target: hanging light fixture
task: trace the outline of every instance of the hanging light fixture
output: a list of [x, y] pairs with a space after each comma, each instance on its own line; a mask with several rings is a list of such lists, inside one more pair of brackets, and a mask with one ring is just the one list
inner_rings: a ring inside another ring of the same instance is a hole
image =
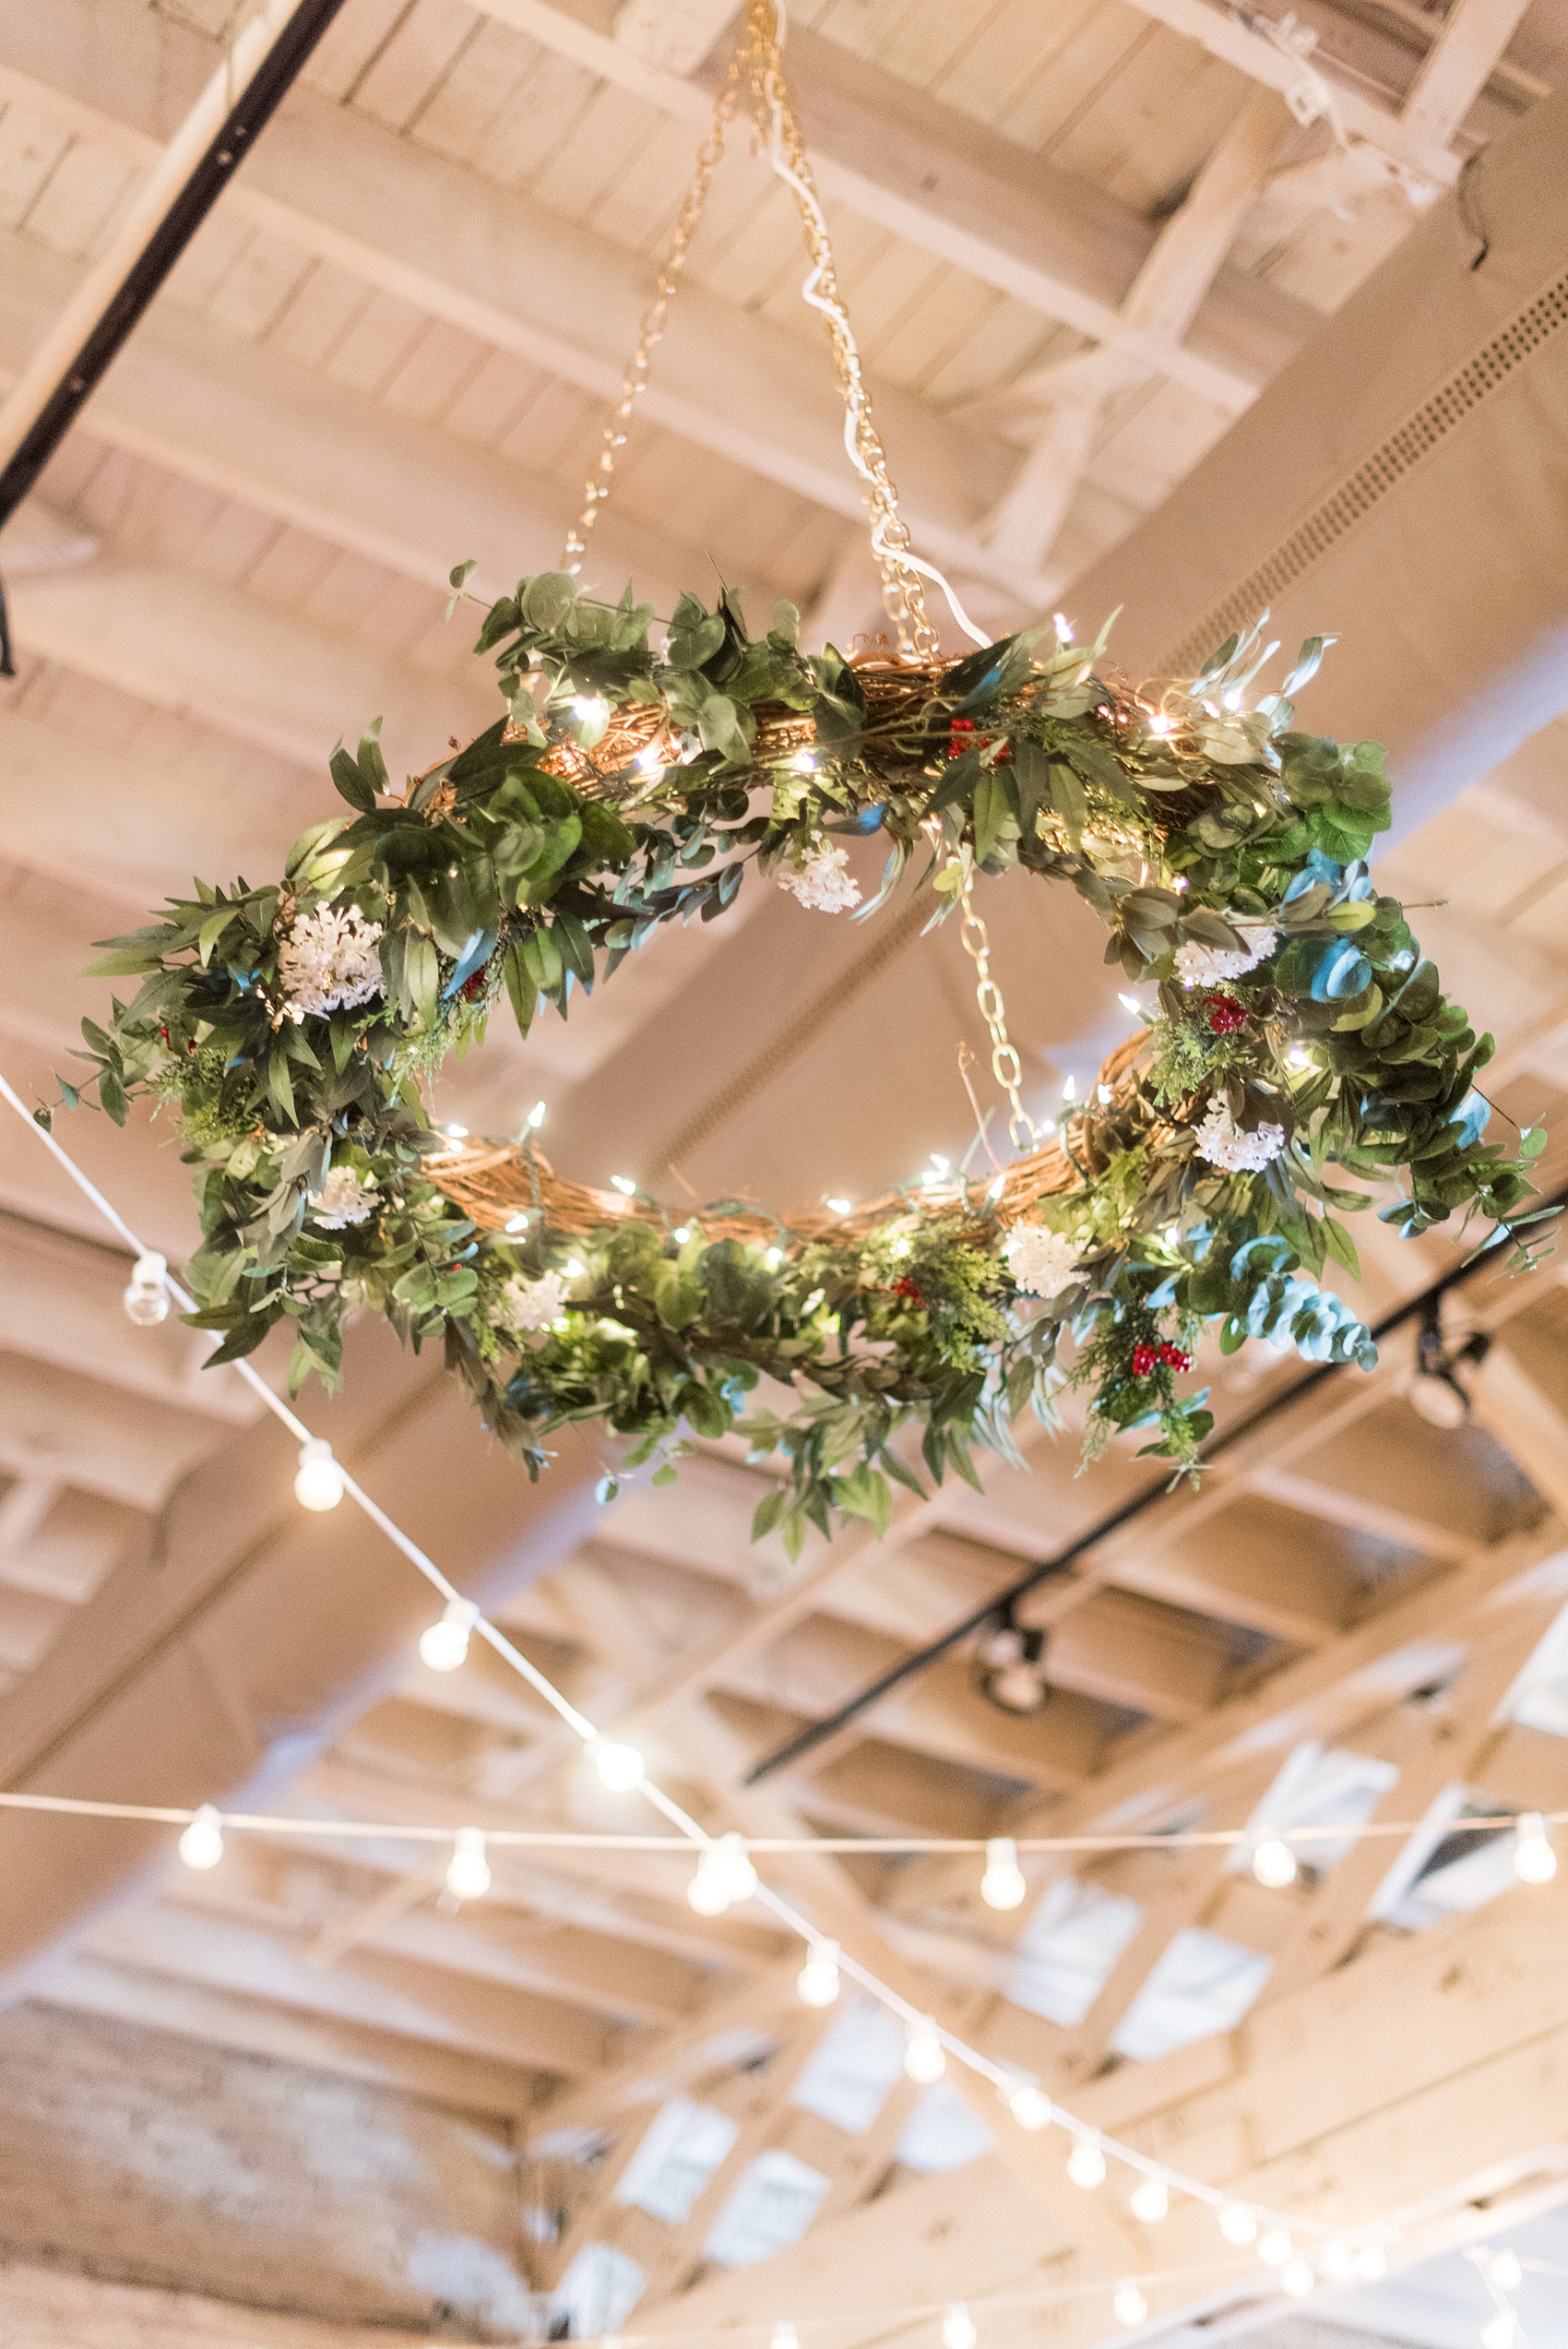
[[1453, 1349], [1445, 1348], [1441, 1327], [1441, 1299], [1431, 1297], [1424, 1305], [1417, 1337], [1415, 1367], [1406, 1391], [1412, 1408], [1431, 1426], [1449, 1432], [1464, 1425], [1471, 1412], [1471, 1396], [1460, 1375], [1480, 1365], [1492, 1343], [1489, 1334], [1476, 1331]]
[[1017, 1625], [1010, 1605], [999, 1612], [993, 1626], [983, 1634], [975, 1651], [977, 1681], [981, 1694], [997, 1709], [1016, 1715], [1029, 1715], [1040, 1711], [1048, 1700], [1050, 1692], [1044, 1666], [1047, 1636], [1043, 1629]]

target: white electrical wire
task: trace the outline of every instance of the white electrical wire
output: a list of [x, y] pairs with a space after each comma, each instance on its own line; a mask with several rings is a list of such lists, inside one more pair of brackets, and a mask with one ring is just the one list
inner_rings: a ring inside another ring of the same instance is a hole
[[[1218, 2210], [1240, 2206], [1261, 2224], [1350, 2247], [1384, 2245], [1398, 2231], [1396, 2222], [1348, 2229], [1283, 2213], [1183, 2174], [1080, 2120], [1051, 2101], [1049, 2116], [1078, 2143], [1098, 2146], [1105, 2156], [1186, 2198]], [[840, 1948], [838, 1968], [911, 2029], [933, 2033], [944, 2049], [970, 2072], [992, 2084], [1004, 2103], [1023, 2085], [1016, 2072], [995, 2062], [913, 2006], [871, 1970]], [[476, 1613], [471, 1628], [543, 1698], [588, 1747], [599, 1741], [600, 1731], [482, 1613]], [[0, 1094], [51, 1152], [75, 1185], [138, 1256], [148, 1253], [141, 1240], [43, 1126], [39, 1125], [1, 1072]], [[343, 1490], [447, 1603], [464, 1595], [346, 1471]], [[718, 1853], [721, 1843], [646, 1776], [636, 1790], [703, 1854]], [[820, 1932], [792, 1904], [759, 1880], [752, 1896], [811, 1948], [821, 1939]], [[312, 1441], [311, 1431], [244, 1359], [233, 1365], [266, 1405], [301, 1443]], [[381, 1827], [362, 1830], [395, 1836], [412, 1832], [420, 1840], [451, 1841], [450, 1831]], [[16, 1807], [65, 1808], [65, 1798], [4, 1796], [0, 1800]], [[333, 1823], [289, 1819], [279, 1823], [287, 1832], [333, 1832]], [[189, 1811], [152, 1812], [152, 1817], [171, 1825], [193, 1819]], [[101, 1815], [146, 1817], [136, 1806], [109, 1806]], [[518, 1840], [522, 1831], [501, 1831], [485, 1839], [497, 1844]], [[192, 1301], [172, 1280], [169, 1293], [188, 1310]], [[226, 1822], [238, 1826], [255, 1815], [239, 1814]], [[86, 1804], [73, 1803], [69, 1807], [91, 1815]]]

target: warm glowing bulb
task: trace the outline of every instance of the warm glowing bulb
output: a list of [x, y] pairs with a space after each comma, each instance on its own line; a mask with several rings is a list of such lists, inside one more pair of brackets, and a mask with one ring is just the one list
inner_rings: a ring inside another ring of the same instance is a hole
[[1292, 2238], [1287, 2230], [1276, 2226], [1265, 2232], [1258, 2243], [1258, 2256], [1265, 2264], [1272, 2267], [1284, 2268], [1295, 2256]]
[[1259, 2229], [1256, 2215], [1244, 2206], [1237, 2203], [1227, 2203], [1220, 2208], [1218, 2222], [1221, 2234], [1228, 2242], [1237, 2245], [1247, 2245], [1256, 2240]]
[[1130, 2206], [1134, 2215], [1146, 2224], [1158, 2223], [1168, 2215], [1170, 2204], [1168, 2188], [1162, 2180], [1146, 2177], [1134, 2189], [1130, 2198]]
[[846, 1198], [828, 1197], [826, 1200], [826, 1204], [829, 1210], [838, 1216], [846, 1216], [851, 1211], [852, 1201]]
[[1481, 2339], [1483, 2349], [1514, 2349], [1517, 2330], [1515, 2319], [1511, 2311], [1498, 2311], [1482, 2329]]
[[781, 2321], [775, 2324], [771, 2338], [771, 2349], [800, 2349], [796, 2326], [787, 2321]]
[[661, 763], [660, 755], [657, 747], [650, 745], [646, 747], [638, 753], [635, 763], [643, 772], [651, 772], [657, 770]]
[[1121, 2324], [1130, 2326], [1142, 2322], [1149, 2313], [1146, 2296], [1135, 2283], [1128, 2280], [1118, 2286], [1113, 2298], [1113, 2310]]
[[604, 722], [609, 717], [609, 705], [600, 696], [580, 695], [573, 698], [572, 707], [575, 714], [584, 724], [596, 725]]
[[797, 1992], [803, 2003], [812, 2008], [822, 2009], [833, 2005], [840, 1994], [840, 1981], [837, 1944], [833, 1942], [813, 1942], [805, 1962], [797, 1976]]
[[1067, 2162], [1067, 2174], [1072, 2182], [1084, 2188], [1094, 2188], [1103, 2184], [1108, 2174], [1105, 2157], [1099, 2145], [1087, 2140], [1081, 2140], [1075, 2143]]
[[293, 1487], [298, 1503], [312, 1512], [326, 1512], [339, 1506], [345, 1493], [346, 1481], [343, 1470], [334, 1458], [330, 1443], [324, 1437], [311, 1437], [300, 1447], [299, 1463]]
[[803, 750], [795, 754], [789, 762], [791, 769], [798, 772], [808, 774], [815, 771], [817, 761], [812, 753]]
[[143, 1253], [135, 1260], [130, 1282], [123, 1293], [124, 1308], [128, 1318], [138, 1326], [151, 1327], [161, 1323], [168, 1316], [172, 1302], [167, 1283], [167, 1260], [158, 1253]]
[[706, 1845], [686, 1895], [689, 1905], [699, 1914], [709, 1916], [720, 1915], [732, 1905], [749, 1899], [755, 1890], [757, 1879], [743, 1840], [738, 1833], [731, 1832]]
[[596, 1771], [602, 1783], [613, 1792], [628, 1792], [641, 1784], [646, 1775], [646, 1764], [643, 1755], [629, 1744], [609, 1740], [595, 1742], [591, 1749]]
[[1154, 712], [1149, 715], [1147, 721], [1148, 731], [1154, 735], [1163, 737], [1170, 732], [1170, 720], [1164, 712]]
[[469, 1130], [465, 1125], [455, 1123], [448, 1123], [443, 1129], [450, 1139], [460, 1139], [469, 1138]]
[[472, 1603], [456, 1599], [448, 1604], [441, 1618], [420, 1635], [419, 1651], [422, 1661], [431, 1670], [443, 1673], [454, 1671], [462, 1665], [468, 1655], [470, 1633], [479, 1611]]
[[770, 1246], [765, 1253], [764, 1261], [769, 1270], [777, 1270], [783, 1262], [783, 1250], [777, 1246]]
[[486, 1841], [483, 1831], [469, 1826], [457, 1830], [453, 1854], [445, 1873], [446, 1890], [457, 1901], [480, 1899], [490, 1890], [493, 1878], [486, 1854]]
[[1120, 991], [1118, 1000], [1129, 1013], [1141, 1018], [1143, 1014], [1143, 1007], [1137, 997], [1126, 991]]
[[1517, 2256], [1512, 2249], [1507, 2248], [1491, 2253], [1486, 2263], [1488, 2274], [1497, 2288], [1506, 2293], [1518, 2289], [1523, 2280], [1523, 2269]]
[[1337, 2240], [1333, 2240], [1324, 2245], [1319, 2255], [1321, 2267], [1325, 2274], [1336, 2280], [1347, 2281], [1352, 2278], [1355, 2272], [1354, 2256], [1348, 2245]]
[[929, 2085], [943, 2076], [946, 2064], [945, 2053], [933, 2023], [928, 2020], [911, 2025], [909, 2031], [904, 2059], [904, 2069], [909, 2078], [920, 2084]]
[[1558, 1865], [1557, 1856], [1548, 1835], [1542, 1816], [1537, 1812], [1521, 1815], [1516, 1824], [1513, 1864], [1515, 1874], [1521, 1881], [1534, 1885], [1545, 1884], [1556, 1876]]
[[942, 2349], [975, 2349], [978, 2339], [977, 2328], [967, 2306], [959, 2301], [949, 2305], [944, 2318], [941, 2330]]
[[1291, 1847], [1279, 1837], [1267, 1837], [1257, 1845], [1253, 1854], [1252, 1870], [1257, 1881], [1267, 1889], [1284, 1889], [1297, 1880], [1298, 1864]]
[[1280, 2282], [1284, 2290], [1293, 2296], [1305, 2296], [1313, 2291], [1316, 2281], [1313, 2268], [1305, 2259], [1298, 2256], [1287, 2263], [1280, 2271]]
[[523, 1210], [508, 1219], [505, 1226], [505, 1232], [510, 1234], [517, 1234], [527, 1230], [530, 1218], [529, 1210]]
[[1020, 1905], [1027, 1896], [1027, 1882], [1018, 1864], [1016, 1842], [1012, 1837], [995, 1837], [986, 1843], [986, 1863], [980, 1888], [982, 1900], [992, 1908], [1000, 1911], [1011, 1910]]
[[222, 1859], [225, 1848], [220, 1814], [213, 1806], [201, 1806], [179, 1837], [178, 1851], [180, 1858], [187, 1868], [202, 1871], [215, 1867]]
[[547, 1115], [546, 1104], [542, 1100], [536, 1103], [524, 1122], [528, 1128], [536, 1132], [541, 1127]]
[[574, 1255], [566, 1259], [564, 1269], [568, 1279], [576, 1280], [585, 1277], [586, 1269], [582, 1261]]
[[1033, 2082], [1021, 2082], [1007, 2093], [1007, 2104], [1014, 2117], [1026, 2130], [1036, 2131], [1048, 2127], [1053, 2115], [1048, 2096]]
[[1368, 2281], [1378, 2281], [1386, 2273], [1387, 2259], [1385, 2247], [1377, 2241], [1362, 2245], [1355, 2255], [1354, 2265], [1358, 2276]]
[[612, 1186], [623, 1195], [628, 1197], [635, 1196], [637, 1188], [636, 1183], [634, 1179], [622, 1174], [614, 1174], [610, 1178]]

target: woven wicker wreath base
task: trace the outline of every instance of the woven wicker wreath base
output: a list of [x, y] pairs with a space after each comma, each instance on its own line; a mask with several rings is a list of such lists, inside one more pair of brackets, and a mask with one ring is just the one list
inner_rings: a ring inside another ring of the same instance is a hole
[[520, 1215], [540, 1215], [545, 1230], [580, 1238], [628, 1219], [661, 1220], [668, 1228], [695, 1222], [715, 1239], [728, 1236], [754, 1245], [778, 1245], [789, 1255], [820, 1241], [854, 1239], [911, 1214], [932, 1219], [968, 1210], [977, 1224], [1016, 1224], [1041, 1199], [1080, 1191], [1108, 1163], [1110, 1128], [1117, 1128], [1116, 1148], [1125, 1148], [1127, 1113], [1136, 1107], [1146, 1127], [1150, 1121], [1138, 1078], [1149, 1034], [1142, 1029], [1118, 1047], [1099, 1069], [1091, 1102], [1065, 1123], [1062, 1139], [1016, 1160], [1004, 1171], [1000, 1193], [992, 1193], [993, 1177], [960, 1177], [863, 1202], [843, 1216], [818, 1206], [782, 1219], [728, 1200], [713, 1210], [691, 1206], [671, 1210], [647, 1199], [566, 1181], [530, 1144], [472, 1141], [423, 1161], [423, 1173], [440, 1192], [483, 1230], [499, 1231]]

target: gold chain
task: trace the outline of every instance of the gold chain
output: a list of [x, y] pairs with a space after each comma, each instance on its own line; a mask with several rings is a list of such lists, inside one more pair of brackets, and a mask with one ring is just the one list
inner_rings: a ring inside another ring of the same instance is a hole
[[992, 1038], [992, 1071], [1010, 1105], [1009, 1134], [1016, 1150], [1037, 1145], [1039, 1134], [1020, 1099], [1021, 1062], [1008, 1033], [1004, 1004], [999, 986], [991, 975], [989, 963], [990, 943], [986, 923], [974, 910], [972, 900], [972, 875], [967, 874], [960, 897], [963, 910], [962, 944], [975, 965], [977, 1002]]
[[624, 376], [621, 397], [605, 425], [596, 475], [587, 484], [584, 507], [566, 541], [563, 565], [574, 576], [580, 572], [588, 537], [607, 497], [636, 402], [647, 385], [653, 349], [663, 335], [671, 301], [683, 271], [724, 147], [726, 131], [743, 89], [757, 137], [783, 159], [813, 266], [805, 297], [823, 316], [871, 518], [873, 552], [883, 581], [884, 599], [905, 652], [922, 657], [936, 652], [939, 638], [927, 615], [922, 581], [911, 559], [911, 547], [837, 282], [830, 237], [785, 78], [773, 0], [749, 0], [743, 28], [657, 280], [654, 299], [641, 321], [636, 348]]

